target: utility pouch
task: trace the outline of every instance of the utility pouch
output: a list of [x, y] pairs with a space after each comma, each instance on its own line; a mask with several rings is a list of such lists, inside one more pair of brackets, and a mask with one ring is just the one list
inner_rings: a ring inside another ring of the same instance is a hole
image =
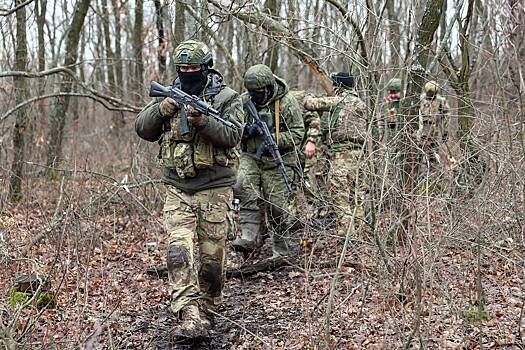
[[207, 169], [213, 167], [213, 156], [214, 158], [213, 146], [209, 143], [203, 142], [201, 138], [195, 145], [194, 154], [194, 164], [197, 169]]
[[173, 158], [177, 175], [181, 178], [191, 178], [196, 176], [196, 172], [195, 167], [193, 163], [193, 148], [191, 144], [187, 143], [178, 143], [174, 149]]

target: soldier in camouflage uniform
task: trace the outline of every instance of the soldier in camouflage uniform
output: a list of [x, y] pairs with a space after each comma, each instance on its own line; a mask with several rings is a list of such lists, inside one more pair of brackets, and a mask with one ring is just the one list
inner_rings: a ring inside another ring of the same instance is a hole
[[318, 143], [320, 140], [320, 127], [321, 119], [320, 112], [307, 111], [304, 107], [305, 100], [311, 96], [305, 91], [294, 90], [289, 92], [289, 94], [296, 98], [300, 105], [304, 124], [306, 132], [301, 145], [302, 155], [300, 155], [304, 177], [306, 181], [307, 193], [311, 192], [316, 193], [318, 189], [316, 175], [317, 152], [316, 151], [319, 146]]
[[419, 111], [419, 125], [417, 135], [420, 142], [423, 154], [431, 169], [435, 168], [439, 161], [439, 138], [443, 142], [448, 142], [448, 132], [450, 120], [450, 116], [449, 112], [450, 108], [446, 99], [439, 94], [439, 87], [436, 81], [429, 81], [424, 86], [424, 92], [421, 96], [421, 103]]
[[329, 193], [333, 196], [332, 202], [335, 206], [338, 219], [338, 233], [342, 236], [346, 235], [346, 230], [350, 222], [354, 209], [356, 210], [356, 219], [364, 219], [363, 203], [365, 192], [363, 174], [361, 169], [363, 162], [363, 147], [366, 131], [366, 105], [359, 97], [354, 88], [354, 77], [348, 72], [339, 72], [331, 76], [336, 92], [336, 96], [309, 98], [305, 103], [305, 108], [312, 111], [328, 111], [328, 117], [325, 124], [324, 119], [321, 128], [325, 142], [329, 148], [327, 157], [330, 161], [330, 168], [328, 178]]
[[[164, 206], [164, 226], [169, 235], [167, 262], [170, 282], [172, 287], [171, 308], [181, 320], [174, 328], [175, 335], [185, 338], [196, 338], [206, 335], [210, 322], [205, 312], [215, 307], [220, 300], [225, 276], [225, 248], [227, 236], [232, 232], [232, 186], [236, 180], [239, 150], [243, 127], [243, 115], [241, 97], [224, 84], [222, 75], [212, 68], [213, 62], [210, 50], [204, 43], [189, 40], [180, 44], [175, 51], [175, 63], [178, 75], [173, 85], [190, 94], [198, 96], [221, 113], [221, 117], [236, 125], [231, 129], [212, 118], [199, 113], [189, 106], [186, 110], [190, 128], [190, 134], [180, 134], [180, 120], [181, 106], [171, 98], [157, 99], [146, 106], [138, 115], [135, 124], [137, 135], [150, 142], [158, 141], [161, 147], [160, 160], [163, 166], [162, 179], [166, 186], [166, 200]], [[200, 256], [195, 255], [194, 243], [198, 244]]]
[[[289, 194], [284, 181], [279, 171], [276, 163], [269, 152], [264, 152], [260, 160], [256, 158], [256, 153], [262, 142], [262, 138], [252, 121], [252, 118], [246, 109], [245, 116], [247, 122], [243, 135], [241, 160], [238, 181], [235, 187], [236, 194], [240, 199], [240, 213], [242, 236], [233, 242], [233, 247], [238, 250], [246, 252], [253, 251], [260, 243], [262, 217], [261, 206], [264, 201], [267, 214], [269, 227], [272, 234], [272, 248], [274, 257], [289, 255], [289, 242], [287, 238], [290, 223], [288, 219], [288, 211], [293, 200], [293, 195]], [[251, 99], [261, 119], [266, 123], [276, 142], [285, 164], [287, 176], [291, 181], [294, 177], [294, 168], [298, 168], [298, 159], [297, 150], [300, 146], [304, 135], [304, 126], [299, 105], [296, 99], [288, 93], [288, 87], [285, 81], [274, 75], [269, 67], [259, 64], [249, 68], [244, 75], [244, 86], [249, 92], [243, 96], [246, 100]]]
[[389, 149], [395, 147], [395, 145], [390, 145], [399, 130], [400, 121], [399, 111], [401, 96], [401, 79], [397, 78], [393, 78], [386, 84], [386, 90], [388, 91], [388, 95], [386, 96], [385, 113], [384, 124], [383, 122], [381, 126], [383, 130], [383, 139], [385, 143]]

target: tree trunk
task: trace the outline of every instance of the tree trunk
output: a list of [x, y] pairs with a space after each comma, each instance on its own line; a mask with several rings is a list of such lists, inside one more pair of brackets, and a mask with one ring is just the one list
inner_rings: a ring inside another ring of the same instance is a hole
[[[54, 105], [54, 109], [51, 113], [49, 120], [50, 129], [48, 146], [47, 151], [47, 164], [50, 168], [48, 174], [53, 175], [52, 167], [56, 165], [59, 160], [61, 153], [64, 129], [66, 121], [66, 114], [70, 100], [69, 95], [55, 98]], [[91, 0], [82, 0], [77, 5], [71, 22], [67, 36], [64, 64], [66, 67], [76, 63], [78, 55], [78, 49], [80, 34]], [[72, 78], [66, 75], [61, 78], [60, 92], [67, 93], [71, 92], [72, 88]]]
[[143, 83], [144, 67], [142, 51], [143, 45], [143, 6], [144, 0], [136, 0], [135, 5], [135, 19], [133, 31], [133, 50], [135, 62], [135, 70], [134, 74], [136, 99], [139, 103], [142, 99]]
[[111, 35], [109, 25], [109, 12], [108, 7], [107, 0], [101, 0], [101, 4], [103, 17], [103, 26], [106, 55], [107, 62], [106, 66], [108, 77], [108, 84], [109, 88], [108, 90], [110, 95], [114, 95], [115, 82], [114, 63], [114, 54], [111, 45]]
[[409, 232], [413, 231], [409, 225], [414, 212], [411, 207], [413, 199], [412, 194], [416, 184], [417, 175], [419, 171], [417, 142], [413, 138], [418, 127], [419, 104], [419, 98], [421, 91], [421, 87], [425, 84], [429, 50], [431, 45], [442, 14], [443, 0], [436, 0], [427, 2], [422, 19], [418, 28], [412, 63], [410, 69], [407, 80], [408, 84], [405, 98], [403, 99], [401, 107], [401, 113], [405, 119], [406, 131], [402, 138], [401, 145], [401, 155], [402, 168], [401, 187], [406, 195], [406, 201], [402, 213], [403, 222], [397, 234], [401, 237], [407, 237]]
[[165, 36], [163, 18], [163, 11], [164, 7], [159, 0], [154, 0], [154, 3], [156, 11], [156, 23], [158, 34], [158, 43], [159, 45], [157, 54], [158, 60], [158, 66], [159, 80], [163, 82], [166, 77], [166, 64], [167, 42]]
[[123, 78], [123, 65], [122, 60], [121, 37], [120, 6], [118, 0], [111, 0], [113, 12], [115, 19], [115, 65], [116, 81], [117, 87], [116, 92], [120, 94], [124, 93]]
[[173, 72], [176, 72], [176, 69], [173, 63], [175, 60], [175, 49], [181, 42], [185, 40], [185, 29], [186, 25], [185, 14], [185, 4], [181, 1], [176, 1], [175, 8], [175, 22], [173, 40], [173, 45], [171, 55], [172, 59], [171, 61], [173, 66], [172, 68]]
[[390, 68], [396, 69], [392, 73], [393, 76], [400, 69], [399, 65], [400, 49], [400, 40], [401, 36], [400, 31], [400, 24], [398, 16], [398, 12], [396, 12], [395, 7], [394, 0], [387, 0], [386, 4], [387, 8], [388, 22], [390, 52], [391, 61], [389, 62]]
[[[26, 108], [22, 108], [17, 111], [15, 124], [13, 130], [13, 144], [14, 154], [11, 167], [10, 182], [10, 191], [9, 196], [11, 201], [19, 201], [22, 197], [22, 183], [25, 141], [25, 131], [27, 123], [27, 112]], [[15, 64], [16, 70], [21, 71], [27, 71], [28, 52], [27, 45], [26, 20], [26, 11], [24, 6], [16, 11], [16, 41]], [[14, 77], [15, 97], [16, 105], [26, 100], [29, 94], [26, 78], [18, 77]], [[15, 0], [15, 6], [23, 3], [23, 0]]]
[[[270, 67], [273, 72], [277, 75], [279, 52], [279, 43], [275, 41], [270, 37], [268, 37], [268, 49], [266, 57], [265, 64]], [[280, 2], [277, 0], [267, 0], [265, 5], [266, 11], [273, 19], [278, 16], [280, 8]], [[291, 20], [293, 21], [293, 17]]]

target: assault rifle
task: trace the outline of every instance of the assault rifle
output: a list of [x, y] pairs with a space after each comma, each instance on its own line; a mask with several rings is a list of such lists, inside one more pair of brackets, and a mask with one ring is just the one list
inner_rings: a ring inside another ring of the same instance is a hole
[[263, 142], [259, 147], [256, 152], [256, 158], [260, 159], [265, 151], [269, 151], [272, 156], [277, 164], [281, 175], [284, 181], [287, 188], [289, 195], [292, 191], [292, 187], [289, 179], [286, 173], [284, 162], [279, 151], [278, 146], [274, 140], [271, 133], [268, 128], [267, 124], [262, 120], [260, 118], [255, 106], [251, 100], [249, 100], [243, 104], [248, 110], [249, 113], [252, 117], [257, 128], [259, 132], [262, 136]]
[[149, 97], [169, 97], [176, 101], [181, 107], [181, 116], [180, 131], [181, 135], [187, 135], [190, 131], [187, 117], [186, 106], [192, 106], [197, 111], [205, 115], [212, 117], [224, 125], [233, 128], [237, 128], [238, 126], [231, 122], [222, 118], [221, 117], [219, 112], [197, 96], [188, 94], [185, 92], [173, 86], [168, 86], [166, 87], [155, 81], [151, 82]]

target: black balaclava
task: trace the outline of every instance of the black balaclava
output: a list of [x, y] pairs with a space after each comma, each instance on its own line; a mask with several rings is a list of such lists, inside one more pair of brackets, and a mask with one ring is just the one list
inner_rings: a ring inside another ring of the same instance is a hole
[[427, 99], [431, 100], [435, 99], [435, 97], [436, 93], [434, 91], [430, 90], [426, 92], [426, 95]]
[[335, 87], [337, 87], [354, 88], [355, 84], [355, 82], [354, 78], [352, 74], [348, 72], [338, 72], [332, 74], [331, 77], [332, 82]]
[[264, 88], [264, 91], [249, 90], [248, 92], [254, 104], [258, 106], [264, 106], [273, 96], [274, 90], [273, 86], [269, 85]]
[[201, 70], [193, 72], [182, 72], [178, 68], [178, 74], [181, 85], [181, 90], [191, 95], [199, 95], [203, 91], [206, 86], [207, 82], [208, 69], [201, 68]]

